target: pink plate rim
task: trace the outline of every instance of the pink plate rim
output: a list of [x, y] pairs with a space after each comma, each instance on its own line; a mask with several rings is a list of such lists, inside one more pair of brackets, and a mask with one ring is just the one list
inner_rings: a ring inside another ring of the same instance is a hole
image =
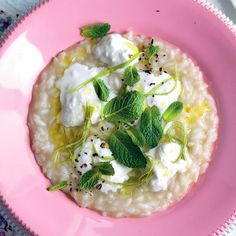
[[[53, 0], [41, 0], [38, 4], [27, 12], [15, 23], [11, 25], [0, 40], [0, 56], [1, 54], [1, 48], [3, 51], [8, 47], [7, 43], [9, 39], [10, 38], [12, 42], [15, 38], [17, 33], [18, 26], [19, 26], [23, 23], [25, 19], [29, 17], [33, 14], [40, 8], [44, 7], [45, 4], [52, 1]], [[224, 23], [225, 27], [236, 37], [236, 28], [232, 21], [228, 18], [219, 10], [209, 3], [204, 2], [200, 0], [193, 0], [209, 11], [210, 13], [215, 15], [220, 21]], [[31, 228], [22, 222], [22, 220], [16, 215], [15, 215], [13, 210], [10, 206], [6, 204], [6, 202], [3, 198], [0, 192], [0, 199], [6, 206], [15, 219], [26, 228], [27, 231], [34, 235], [37, 235]], [[221, 223], [223, 224], [217, 228], [215, 232], [211, 232], [213, 233], [210, 235], [219, 236], [222, 231], [222, 227], [224, 230], [226, 226], [227, 228], [227, 222], [230, 222], [230, 219], [226, 220], [226, 221]], [[232, 216], [235, 217], [235, 211], [236, 210], [232, 209]]]

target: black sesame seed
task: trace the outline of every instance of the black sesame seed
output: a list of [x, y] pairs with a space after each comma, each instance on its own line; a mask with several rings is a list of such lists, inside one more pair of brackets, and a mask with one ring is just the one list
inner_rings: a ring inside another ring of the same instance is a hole
[[88, 155], [88, 153], [86, 152], [83, 153], [86, 155]]
[[152, 37], [150, 44], [153, 45], [154, 41], [154, 39]]
[[75, 162], [78, 162], [78, 159], [75, 159]]
[[72, 192], [72, 188], [71, 187], [69, 191]]
[[106, 146], [106, 143], [101, 143], [100, 147], [103, 148], [107, 147]]
[[91, 142], [93, 142], [93, 139], [90, 139]]
[[155, 85], [155, 83], [150, 83], [149, 86], [151, 86]]
[[95, 157], [99, 155], [97, 153], [93, 153], [92, 156]]
[[99, 190], [102, 188], [102, 184], [99, 184], [95, 187]]
[[152, 97], [155, 97], [155, 95], [152, 95]]
[[150, 70], [142, 70], [146, 73], [151, 74], [152, 71]]
[[161, 68], [160, 66], [159, 71], [162, 72], [162, 67]]
[[102, 125], [101, 130], [104, 131], [104, 127]]

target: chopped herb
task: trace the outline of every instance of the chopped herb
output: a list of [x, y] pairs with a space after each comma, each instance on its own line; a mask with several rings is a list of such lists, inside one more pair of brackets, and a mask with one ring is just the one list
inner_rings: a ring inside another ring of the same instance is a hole
[[124, 74], [124, 83], [129, 86], [132, 86], [140, 80], [140, 76], [138, 72], [136, 67], [134, 66], [129, 66], [125, 69]]
[[161, 124], [161, 117], [160, 112], [157, 106], [153, 106], [151, 107], [147, 107], [143, 113], [140, 120], [140, 130], [144, 136], [146, 141], [146, 145], [150, 148], [153, 148], [158, 145], [159, 142], [162, 136], [163, 132]]
[[178, 101], [174, 101], [176, 102], [171, 103], [165, 111], [162, 117], [166, 122], [168, 122], [174, 119], [182, 112], [183, 108], [183, 103]]
[[93, 165], [94, 168], [99, 170], [103, 175], [113, 176], [115, 173], [113, 166], [108, 162], [98, 162]]
[[134, 144], [132, 140], [129, 136], [125, 131], [118, 130], [111, 135], [108, 141], [109, 145], [110, 148], [114, 156], [115, 160], [124, 165], [131, 168], [145, 168], [146, 164], [146, 159], [141, 151], [138, 146]]
[[136, 128], [132, 127], [126, 131], [129, 136], [132, 140], [134, 144], [140, 147], [144, 146], [145, 142], [145, 138], [140, 130]]
[[108, 121], [113, 122], [122, 122], [127, 123], [134, 120], [139, 118], [141, 115], [143, 111], [144, 105], [144, 98], [143, 94], [137, 91], [132, 91], [130, 92], [122, 93], [108, 102], [105, 106], [103, 112], [104, 116]]
[[97, 24], [85, 26], [80, 29], [80, 32], [81, 36], [88, 38], [99, 38], [103, 37], [107, 34], [110, 29], [110, 24], [106, 23], [99, 23]]
[[149, 61], [151, 61], [151, 60], [155, 54], [159, 51], [159, 47], [152, 44], [150, 44], [146, 50], [145, 53]]
[[100, 79], [97, 79], [93, 81], [93, 85], [96, 93], [97, 95], [101, 101], [107, 101], [107, 100], [109, 96], [110, 92], [108, 88], [104, 82], [104, 81]]
[[84, 174], [83, 174], [79, 180], [79, 182], [78, 184], [81, 190], [89, 191], [90, 190], [94, 188], [97, 183], [98, 183], [101, 176], [102, 175], [101, 172], [95, 169], [92, 169], [88, 171]]

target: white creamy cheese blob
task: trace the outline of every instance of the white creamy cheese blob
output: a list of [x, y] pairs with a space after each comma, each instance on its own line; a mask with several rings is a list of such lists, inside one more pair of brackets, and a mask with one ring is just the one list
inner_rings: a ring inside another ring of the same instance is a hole
[[[92, 168], [92, 167], [91, 163], [102, 162], [107, 161], [108, 158], [111, 159], [113, 158], [111, 150], [108, 148], [108, 144], [100, 139], [93, 136], [90, 136], [84, 144], [79, 156], [78, 155], [79, 149], [76, 149], [74, 153], [78, 157], [78, 161], [76, 165], [78, 170], [79, 171], [80, 171], [82, 175]], [[110, 164], [114, 167], [115, 174], [112, 176], [105, 176], [104, 174], [103, 178], [106, 182], [100, 181], [99, 181], [97, 185], [101, 185], [100, 191], [103, 192], [113, 191], [114, 192], [123, 186], [122, 185], [118, 183], [122, 183], [129, 178], [128, 174], [131, 170], [131, 169], [120, 164], [115, 160], [114, 159], [110, 161]]]
[[[177, 81], [177, 84], [173, 91], [165, 95], [161, 95], [149, 96], [146, 99], [147, 105], [150, 106], [157, 105], [160, 110], [162, 114], [167, 108], [170, 104], [177, 100], [180, 94], [181, 90], [181, 85], [179, 81]], [[136, 90], [140, 91], [144, 93], [148, 93], [153, 87], [167, 79], [172, 77], [167, 73], [162, 73], [161, 75], [157, 76], [156, 75], [143, 72], [139, 72], [140, 77], [140, 81], [133, 86], [132, 90]], [[170, 91], [171, 91], [175, 84], [175, 80], [169, 80], [169, 81], [165, 83], [160, 87], [153, 92], [154, 93], [166, 93]]]
[[92, 124], [93, 124], [99, 121], [100, 117], [101, 102], [96, 93], [93, 86], [92, 82], [78, 90], [73, 93], [69, 94], [68, 90], [72, 89], [104, 70], [104, 68], [100, 68], [94, 67], [90, 69], [88, 66], [77, 63], [70, 66], [66, 69], [62, 78], [58, 81], [57, 85], [61, 92], [60, 97], [61, 104], [62, 108], [61, 119], [63, 125], [67, 127], [71, 127], [81, 125], [84, 120], [84, 110], [87, 103], [95, 107], [95, 110], [92, 116], [91, 120]]
[[120, 64], [130, 59], [138, 50], [138, 48], [136, 52], [136, 46], [130, 41], [126, 39], [119, 34], [115, 33], [111, 34], [109, 34], [105, 36], [95, 45], [94, 50], [94, 54], [95, 58], [96, 58], [102, 62], [110, 66], [112, 66]]
[[185, 153], [186, 160], [180, 159], [176, 161], [181, 151], [181, 147], [179, 144], [172, 142], [166, 144], [162, 144], [150, 150], [147, 154], [153, 157], [155, 162], [154, 167], [154, 174], [152, 180], [150, 181], [150, 185], [151, 191], [158, 192], [156, 191], [166, 190], [171, 179], [177, 172], [184, 173], [187, 169], [187, 168], [191, 163], [192, 162], [188, 155], [187, 150]]

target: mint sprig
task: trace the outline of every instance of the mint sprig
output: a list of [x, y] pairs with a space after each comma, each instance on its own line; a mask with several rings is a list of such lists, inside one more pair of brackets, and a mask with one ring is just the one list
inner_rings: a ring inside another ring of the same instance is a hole
[[138, 146], [133, 143], [132, 140], [126, 132], [121, 130], [118, 130], [110, 136], [109, 141], [108, 139], [109, 146], [114, 156], [115, 160], [124, 165], [131, 168], [145, 168], [147, 162], [145, 157], [141, 151]]
[[124, 74], [124, 83], [129, 86], [132, 86], [140, 80], [140, 76], [138, 72], [136, 67], [134, 66], [129, 66], [125, 69]]
[[113, 176], [115, 173], [113, 166], [109, 163], [111, 162], [98, 162], [94, 164], [93, 163], [93, 167], [99, 171], [104, 175]]
[[137, 91], [133, 91], [129, 92], [125, 92], [119, 95], [108, 102], [105, 106], [103, 112], [104, 118], [111, 122], [122, 122], [127, 123], [132, 121], [135, 120], [140, 117], [143, 111], [144, 107], [144, 95], [141, 93]]
[[151, 44], [151, 45], [148, 46], [145, 52], [146, 56], [149, 61], [153, 58], [154, 55], [158, 53], [159, 49], [159, 47]]
[[101, 173], [101, 172], [95, 169], [92, 169], [88, 171], [84, 174], [83, 174], [79, 180], [79, 182], [78, 184], [81, 190], [89, 191], [90, 190], [95, 187], [95, 186], [99, 181], [102, 174]]
[[80, 35], [87, 38], [99, 38], [103, 37], [107, 34], [111, 27], [110, 24], [106, 23], [99, 23], [97, 24], [85, 26], [81, 28], [80, 29]]
[[138, 128], [132, 127], [126, 131], [129, 136], [132, 140], [134, 144], [140, 147], [144, 146], [145, 142], [145, 138], [142, 133]]
[[182, 112], [183, 108], [183, 103], [179, 101], [174, 101], [176, 102], [171, 103], [165, 111], [163, 115], [162, 116], [163, 119], [167, 122], [168, 122], [174, 119]]
[[147, 147], [152, 148], [153, 148], [158, 145], [163, 133], [163, 130], [161, 124], [161, 117], [159, 109], [157, 106], [153, 106], [151, 107], [147, 107], [143, 113], [140, 120], [140, 130], [144, 136], [145, 138]]
[[110, 92], [108, 88], [104, 82], [104, 81], [100, 79], [97, 79], [93, 81], [93, 85], [96, 93], [97, 95], [101, 101], [107, 101], [107, 100], [109, 96]]

